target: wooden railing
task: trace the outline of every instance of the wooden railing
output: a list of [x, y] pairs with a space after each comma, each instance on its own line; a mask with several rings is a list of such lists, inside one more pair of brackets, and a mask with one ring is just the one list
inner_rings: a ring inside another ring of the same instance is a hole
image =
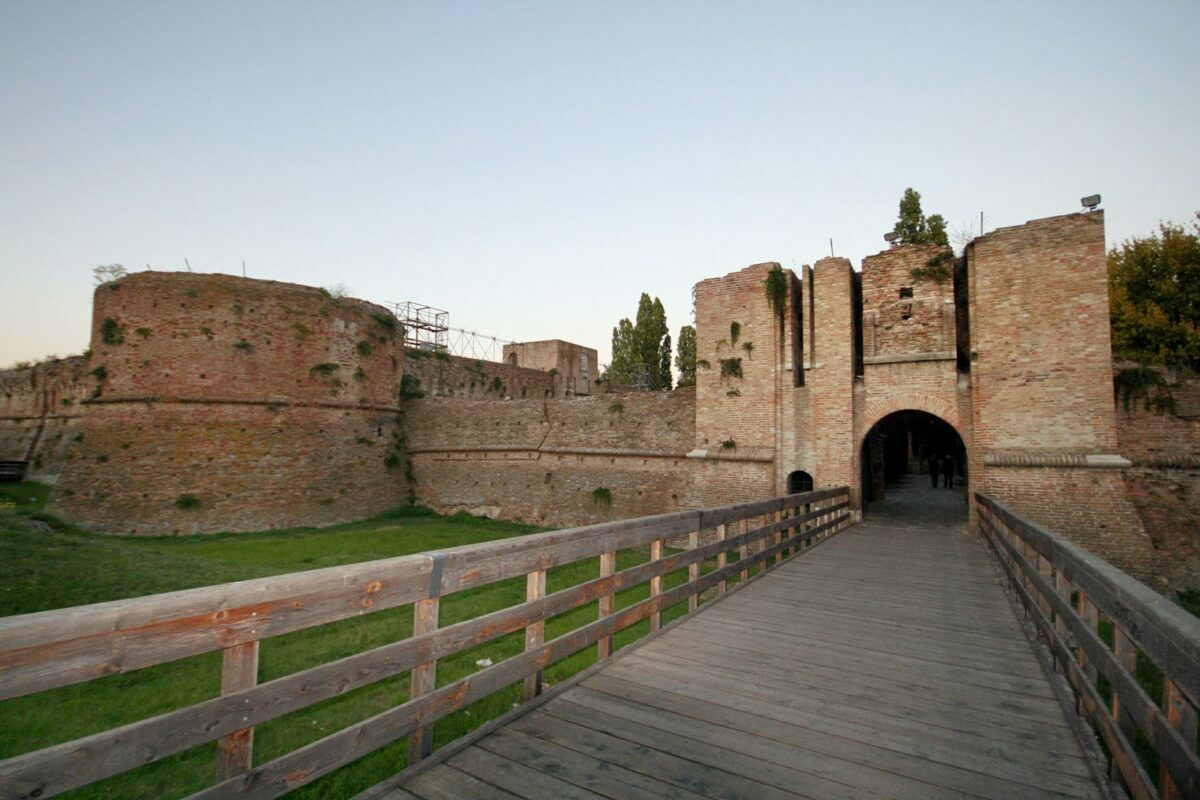
[[[1200, 699], [1200, 620], [1121, 571], [1071, 541], [1022, 518], [984, 494], [977, 494], [980, 528], [1056, 665], [1075, 691], [1078, 711], [1103, 743], [1109, 757], [1110, 775], [1135, 798], [1200, 798], [1200, 760], [1197, 756], [1197, 706]], [[1161, 706], [1144, 689], [1162, 675]], [[1152, 777], [1145, 762], [1158, 759], [1158, 775]]]
[[[542, 669], [594, 643], [602, 660], [613, 653], [613, 635], [646, 618], [658, 630], [664, 609], [687, 600], [689, 612], [697, 609], [701, 593], [712, 587], [722, 594], [733, 575], [743, 580], [841, 530], [850, 520], [846, 487], [739, 505], [661, 515], [519, 537], [396, 558], [0, 619], [0, 701], [218, 650], [223, 652], [220, 696], [93, 735], [27, 753], [0, 762], [0, 798], [47, 797], [113, 776], [209, 742], [217, 741], [216, 783], [191, 797], [275, 798], [408, 735], [409, 763], [430, 753], [433, 722], [497, 691], [522, 682], [527, 702], [540, 693]], [[259, 643], [267, 638], [409, 604], [414, 608], [413, 636], [257, 685]], [[254, 726], [406, 671], [411, 675], [407, 701], [256, 767], [252, 763]], [[446, 595], [525, 575], [528, 581], [526, 602], [439, 628], [439, 602]], [[438, 688], [436, 678], [437, 660], [524, 629], [525, 652]], [[599, 577], [546, 595], [547, 569], [599, 556]], [[588, 603], [598, 603], [598, 619], [545, 642], [545, 620]], [[617, 551], [650, 547], [650, 561], [617, 572]], [[615, 593], [649, 582], [649, 597], [617, 611]], [[687, 582], [665, 590], [663, 576], [687, 567]], [[711, 571], [703, 573], [701, 565], [716, 559]], [[663, 548], [668, 539], [687, 548]]]

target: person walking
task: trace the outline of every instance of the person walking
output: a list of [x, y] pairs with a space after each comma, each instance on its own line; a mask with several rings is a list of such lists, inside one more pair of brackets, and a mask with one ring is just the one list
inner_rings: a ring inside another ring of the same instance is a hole
[[956, 466], [954, 459], [949, 453], [943, 457], [941, 464], [941, 471], [943, 479], [943, 488], [954, 488], [954, 481]]
[[938, 479], [940, 467], [940, 462], [937, 454], [932, 452], [927, 456], [929, 473], [931, 477], [932, 488], [938, 488]]

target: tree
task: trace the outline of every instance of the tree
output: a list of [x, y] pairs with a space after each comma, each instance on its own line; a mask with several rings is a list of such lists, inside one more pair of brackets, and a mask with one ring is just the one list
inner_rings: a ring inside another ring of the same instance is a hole
[[897, 235], [897, 239], [893, 242], [893, 246], [901, 244], [921, 244], [930, 243], [945, 246], [949, 244], [946, 227], [946, 221], [942, 215], [936, 214], [926, 217], [922, 211], [920, 194], [910, 187], [905, 190], [899, 204], [899, 214], [893, 230]]
[[1113, 353], [1146, 366], [1152, 364], [1200, 371], [1200, 223], [1193, 221], [1190, 231], [1181, 224], [1160, 223], [1159, 232], [1144, 238], [1132, 237], [1109, 252], [1107, 261]]
[[634, 323], [624, 317], [613, 330], [611, 362], [603, 377], [607, 382], [630, 385], [647, 381], [655, 389], [669, 388], [671, 380], [670, 367], [670, 345], [665, 310], [660, 300], [643, 293], [640, 298]]
[[696, 362], [696, 331], [692, 325], [682, 326], [679, 332], [675, 361], [675, 365], [679, 372], [678, 387], [695, 386]]
[[109, 264], [96, 266], [93, 271], [96, 286], [125, 277], [128, 274], [126, 269], [120, 263], [113, 263]]

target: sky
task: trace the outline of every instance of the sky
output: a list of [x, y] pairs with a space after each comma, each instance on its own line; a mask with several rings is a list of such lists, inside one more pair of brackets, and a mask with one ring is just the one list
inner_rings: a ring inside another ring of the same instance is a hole
[[1161, 220], [1189, 221], [1200, 207], [1198, 2], [651, 2], [75, 2], [0, 0], [0, 366], [87, 348], [94, 266], [118, 262], [127, 268], [231, 273], [319, 286], [345, 285], [350, 295], [382, 303], [413, 300], [448, 310], [450, 325], [518, 341], [560, 338], [595, 347], [607, 362], [612, 328], [647, 292], [664, 300], [673, 337], [691, 318], [692, 284], [766, 260], [797, 268], [832, 252], [855, 263], [882, 249], [906, 186], [920, 191], [926, 213], [942, 213], [954, 229], [1003, 226], [1079, 210], [1080, 196], [1102, 193], [1109, 245], [1153, 232]]

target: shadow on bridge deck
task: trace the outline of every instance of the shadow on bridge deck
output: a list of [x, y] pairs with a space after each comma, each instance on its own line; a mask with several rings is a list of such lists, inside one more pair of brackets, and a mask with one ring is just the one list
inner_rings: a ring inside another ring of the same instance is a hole
[[[398, 798], [837, 798], [1092, 798], [1104, 795], [979, 542], [951, 519], [958, 493], [944, 490], [945, 526], [887, 525], [888, 513], [873, 513], [870, 524], [855, 526], [625, 653], [519, 718], [396, 785], [376, 787], [368, 796]], [[898, 491], [890, 510], [902, 516], [909, 499]]]

